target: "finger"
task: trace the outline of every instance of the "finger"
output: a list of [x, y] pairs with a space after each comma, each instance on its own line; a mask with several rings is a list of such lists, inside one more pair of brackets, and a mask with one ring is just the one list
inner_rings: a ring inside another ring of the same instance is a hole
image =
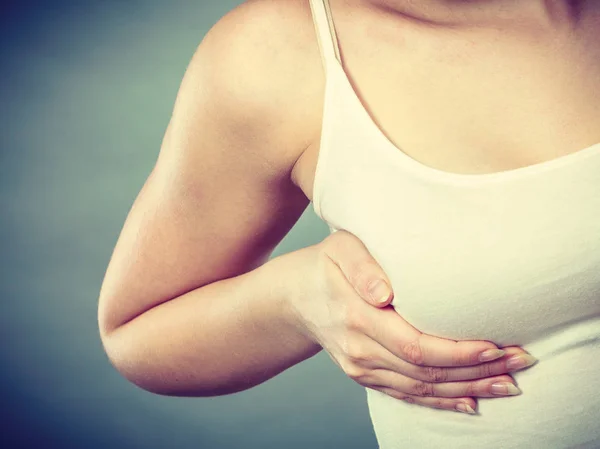
[[[438, 376], [438, 378], [442, 377], [451, 382], [477, 379], [481, 379], [517, 371], [527, 368], [537, 363], [537, 359], [522, 349], [517, 347], [504, 347], [505, 355], [496, 361], [486, 363], [469, 367], [461, 367], [447, 368], [433, 367], [429, 368], [425, 367], [417, 367], [417, 369], [422, 371], [418, 374], [426, 376], [424, 380], [428, 380], [435, 376], [435, 370], [448, 370], [447, 375]], [[420, 378], [418, 375], [414, 378]], [[519, 364], [515, 363], [519, 360]]]
[[344, 277], [362, 299], [377, 307], [384, 307], [391, 303], [394, 297], [389, 278], [376, 260], [370, 253], [362, 241], [352, 234], [344, 230], [339, 230], [328, 236], [323, 247], [325, 253], [340, 269]]
[[[393, 372], [388, 370], [374, 370], [367, 375], [363, 376], [363, 381], [371, 384], [382, 385], [393, 389], [405, 394], [423, 397], [434, 397], [455, 398], [468, 396], [473, 397], [493, 398], [513, 396], [521, 393], [511, 376], [505, 375], [484, 379], [462, 382], [431, 383], [413, 379]], [[512, 388], [508, 386], [512, 384]]]
[[381, 309], [366, 308], [364, 312], [366, 315], [364, 320], [370, 324], [363, 327], [364, 333], [401, 359], [418, 366], [443, 366], [447, 367], [470, 366], [483, 363], [480, 357], [489, 351], [495, 353], [490, 360], [495, 360], [506, 354], [490, 341], [458, 341], [437, 337], [422, 333], [411, 325], [400, 316], [392, 306]]
[[[495, 361], [467, 367], [442, 367], [420, 366], [404, 361], [380, 346], [379, 348], [368, 349], [374, 353], [377, 352], [376, 366], [375, 363], [370, 367], [385, 369], [404, 375], [411, 378], [428, 382], [449, 382], [462, 381], [486, 378], [512, 372], [532, 366], [537, 360], [521, 348], [517, 347], [508, 347], [502, 348], [506, 354], [502, 358]], [[507, 362], [516, 356], [525, 356], [526, 365], [521, 368], [516, 369]]]
[[[463, 398], [454, 398], [424, 397], [416, 396], [399, 392], [391, 388], [383, 386], [372, 386], [371, 388], [394, 398], [408, 403], [431, 408], [473, 414], [477, 414], [477, 402], [471, 398], [467, 397]], [[468, 408], [464, 408], [465, 404]]]

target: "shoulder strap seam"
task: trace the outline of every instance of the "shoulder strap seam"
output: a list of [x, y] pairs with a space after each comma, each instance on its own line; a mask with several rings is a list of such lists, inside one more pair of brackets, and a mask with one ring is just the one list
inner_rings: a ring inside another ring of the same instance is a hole
[[325, 64], [327, 65], [332, 58], [336, 58], [341, 65], [341, 60], [337, 38], [333, 24], [331, 13], [328, 0], [309, 0], [314, 24], [318, 39], [321, 51], [321, 54]]
[[337, 38], [337, 34], [335, 28], [332, 14], [329, 2], [329, 0], [322, 0], [324, 5], [331, 37], [331, 39], [335, 55], [337, 60], [341, 63], [341, 59], [339, 47], [339, 43]]

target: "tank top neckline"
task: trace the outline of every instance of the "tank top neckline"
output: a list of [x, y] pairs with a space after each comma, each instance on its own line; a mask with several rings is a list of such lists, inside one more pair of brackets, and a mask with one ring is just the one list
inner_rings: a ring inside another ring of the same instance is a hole
[[343, 65], [331, 9], [328, 0], [310, 0], [311, 8], [317, 32], [321, 54], [325, 68], [333, 68], [326, 71], [326, 89], [338, 88], [332, 85], [331, 74], [338, 78], [345, 87], [344, 91], [353, 102], [358, 115], [362, 117], [363, 126], [371, 135], [375, 142], [384, 148], [376, 153], [386, 155], [390, 163], [399, 165], [405, 170], [412, 171], [417, 175], [430, 181], [464, 184], [472, 184], [515, 179], [560, 168], [593, 155], [600, 155], [600, 142], [591, 145], [562, 156], [537, 163], [511, 169], [488, 173], [476, 173], [470, 174], [446, 171], [429, 166], [413, 158], [403, 151], [389, 139], [368, 112], [349, 80]]
[[[548, 171], [562, 167], [596, 154], [600, 155], [600, 141], [589, 146], [565, 155], [537, 163], [511, 169], [488, 173], [478, 173], [470, 174], [446, 171], [429, 166], [413, 158], [396, 146], [385, 134], [367, 111], [351, 83], [340, 61], [333, 59], [330, 66], [335, 68], [329, 73], [336, 73], [337, 77], [342, 80], [345, 90], [352, 98], [363, 119], [363, 122], [376, 141], [373, 146], [377, 148], [384, 147], [380, 154], [387, 154], [387, 159], [402, 166], [403, 168], [414, 171], [418, 175], [433, 180], [461, 183], [473, 183], [491, 181], [499, 181], [513, 179], [520, 177]], [[331, 88], [329, 76], [327, 80], [327, 89]]]

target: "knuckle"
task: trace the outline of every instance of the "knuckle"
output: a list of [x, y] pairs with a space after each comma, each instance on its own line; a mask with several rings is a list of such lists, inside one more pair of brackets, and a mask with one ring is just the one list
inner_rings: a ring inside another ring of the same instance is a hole
[[364, 364], [368, 363], [372, 361], [373, 357], [369, 354], [362, 348], [357, 345], [355, 345], [348, 351], [347, 356], [350, 361], [356, 364]]
[[347, 307], [345, 311], [344, 322], [347, 329], [358, 331], [362, 331], [367, 328], [368, 324], [366, 316], [357, 308], [353, 307]]
[[489, 363], [488, 363], [481, 365], [479, 368], [479, 374], [481, 378], [489, 377], [493, 375], [493, 365]]
[[419, 339], [418, 339], [404, 345], [402, 348], [402, 352], [405, 354], [406, 360], [413, 364], [421, 366], [423, 363], [423, 355]]
[[375, 267], [373, 261], [368, 257], [361, 257], [351, 263], [348, 269], [348, 279], [350, 283], [364, 295], [368, 293], [368, 285], [375, 277]]
[[464, 396], [476, 396], [478, 393], [478, 387], [476, 382], [468, 382], [466, 386], [466, 390]]
[[433, 396], [433, 385], [429, 383], [425, 382], [419, 381], [414, 384], [413, 389], [414, 393], [418, 396]]
[[380, 390], [381, 391], [387, 395], [394, 398], [399, 400], [404, 401], [411, 403], [415, 403], [415, 398], [408, 395], [392, 388], [385, 388]]
[[355, 381], [359, 382], [364, 379], [366, 375], [366, 371], [362, 368], [350, 362], [345, 362], [347, 363], [342, 363], [342, 369], [348, 377]]
[[470, 365], [471, 363], [471, 358], [470, 354], [466, 351], [461, 348], [463, 347], [458, 344], [457, 345], [457, 350], [456, 350], [453, 358], [456, 366], [463, 366]]
[[371, 384], [371, 381], [367, 374], [363, 374], [361, 375], [350, 379], [362, 386], [367, 387]]
[[441, 367], [425, 367], [425, 380], [437, 383], [442, 382], [446, 382], [448, 378], [448, 374], [447, 370]]

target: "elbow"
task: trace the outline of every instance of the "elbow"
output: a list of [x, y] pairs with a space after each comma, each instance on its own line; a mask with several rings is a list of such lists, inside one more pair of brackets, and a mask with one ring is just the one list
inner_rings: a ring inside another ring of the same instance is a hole
[[[194, 366], [190, 365], [188, 355], [174, 349], [172, 341], [156, 331], [155, 322], [149, 321], [147, 314], [142, 314], [120, 325], [114, 325], [118, 320], [111, 318], [110, 314], [102, 313], [99, 308], [98, 322], [101, 344], [110, 363], [125, 380], [146, 391], [157, 395], [175, 397], [208, 397], [229, 394], [228, 375], [222, 375], [222, 371], [200, 367], [196, 357]], [[231, 377], [236, 373], [230, 373]]]
[[147, 368], [143, 366], [142, 360], [139, 349], [139, 336], [135, 336], [135, 328], [131, 329], [130, 323], [120, 324], [114, 315], [110, 313], [105, 305], [108, 301], [103, 301], [102, 295], [99, 302], [97, 321], [100, 340], [103, 349], [112, 367], [126, 380], [138, 387], [146, 391], [160, 395], [164, 394], [164, 389], [161, 389], [149, 374]]
[[147, 391], [152, 392], [152, 388], [144, 378], [140, 365], [136, 358], [130, 356], [136, 351], [131, 346], [133, 344], [124, 337], [122, 328], [111, 329], [110, 331], [100, 328], [100, 336], [103, 349], [112, 367], [126, 380]]
[[137, 387], [151, 393], [163, 396], [175, 396], [174, 392], [169, 388], [164, 376], [157, 372], [155, 364], [151, 358], [143, 354], [152, 348], [141, 349], [139, 339], [132, 333], [132, 329], [128, 329], [124, 326], [112, 329], [109, 331], [100, 327], [100, 333], [101, 343], [109, 362], [113, 367], [123, 378]]

